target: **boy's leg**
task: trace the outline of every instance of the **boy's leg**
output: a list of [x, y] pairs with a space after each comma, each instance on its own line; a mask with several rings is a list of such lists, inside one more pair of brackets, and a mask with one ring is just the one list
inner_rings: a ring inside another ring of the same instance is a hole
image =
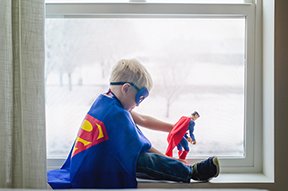
[[153, 153], [146, 152], [148, 153], [142, 153], [139, 157], [137, 163], [137, 167], [136, 171], [137, 173], [137, 177], [141, 178], [145, 178], [157, 180], [168, 180], [180, 182], [186, 182], [186, 183], [190, 182], [190, 179], [203, 181], [207, 181], [213, 177], [218, 176], [219, 172], [219, 163], [217, 157], [211, 157], [207, 159], [195, 164], [192, 166], [188, 166], [177, 160], [173, 159]]
[[186, 182], [186, 183], [190, 182], [192, 175], [192, 167], [188, 166], [177, 160], [160, 155], [153, 153], [147, 152], [143, 152], [145, 153], [141, 153], [138, 159], [136, 173], [137, 171], [137, 177], [142, 178], [158, 180], [167, 180], [181, 182]]

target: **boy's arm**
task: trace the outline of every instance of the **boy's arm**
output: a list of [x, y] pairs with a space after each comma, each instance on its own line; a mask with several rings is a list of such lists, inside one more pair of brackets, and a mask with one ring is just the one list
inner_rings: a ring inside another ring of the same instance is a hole
[[174, 125], [163, 121], [162, 121], [150, 116], [140, 114], [133, 111], [131, 111], [131, 114], [134, 121], [137, 125], [154, 130], [169, 132], [172, 130], [173, 126]]

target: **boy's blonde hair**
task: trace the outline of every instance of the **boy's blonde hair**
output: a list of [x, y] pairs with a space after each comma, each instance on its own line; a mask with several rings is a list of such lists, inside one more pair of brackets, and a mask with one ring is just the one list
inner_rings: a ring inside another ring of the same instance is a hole
[[138, 60], [134, 59], [122, 59], [113, 67], [110, 78], [110, 82], [131, 82], [135, 84], [138, 88], [146, 87], [149, 91], [152, 89], [153, 83], [151, 76], [146, 69]]

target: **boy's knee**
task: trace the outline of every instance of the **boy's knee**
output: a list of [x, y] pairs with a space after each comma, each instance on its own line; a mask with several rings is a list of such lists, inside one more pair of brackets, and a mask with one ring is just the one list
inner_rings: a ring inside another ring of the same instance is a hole
[[138, 158], [137, 165], [138, 167], [138, 165], [141, 166], [145, 166], [145, 165], [153, 162], [153, 157], [152, 153], [146, 152], [144, 152], [140, 154]]

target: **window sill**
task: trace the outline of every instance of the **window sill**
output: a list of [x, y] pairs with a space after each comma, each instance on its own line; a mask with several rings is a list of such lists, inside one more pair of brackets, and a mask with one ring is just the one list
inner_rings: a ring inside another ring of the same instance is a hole
[[216, 178], [211, 180], [210, 182], [213, 183], [274, 183], [273, 178], [267, 176], [261, 173], [237, 173], [239, 174], [233, 173], [222, 173]]
[[195, 181], [193, 181], [190, 183], [179, 183], [171, 181], [160, 181], [150, 180], [138, 179], [138, 188], [193, 188], [197, 187], [202, 188], [208, 188], [212, 187], [216, 185], [221, 187], [221, 184], [238, 184], [265, 183], [272, 183], [274, 182], [273, 178], [272, 178], [260, 173], [241, 173], [236, 174], [230, 173], [222, 173], [217, 177], [206, 183], [199, 182]]

